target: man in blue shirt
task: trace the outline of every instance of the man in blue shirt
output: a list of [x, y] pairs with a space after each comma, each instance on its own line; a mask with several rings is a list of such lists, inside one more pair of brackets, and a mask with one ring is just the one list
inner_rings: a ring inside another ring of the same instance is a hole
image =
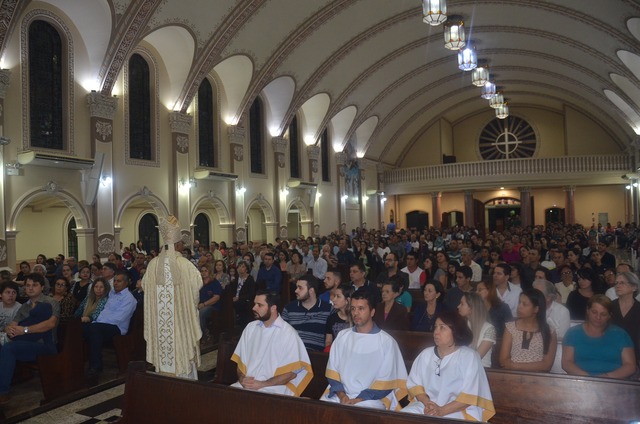
[[273, 266], [274, 260], [274, 254], [271, 252], [264, 253], [263, 261], [264, 267], [261, 267], [258, 273], [256, 280], [258, 284], [264, 283], [265, 289], [272, 292], [280, 293], [281, 289], [282, 272], [279, 267]]
[[89, 344], [89, 369], [87, 373], [87, 379], [95, 378], [102, 370], [102, 349], [105, 342], [112, 340], [115, 335], [123, 335], [127, 334], [131, 318], [137, 306], [137, 302], [135, 298], [130, 292], [128, 288], [129, 282], [129, 277], [125, 271], [118, 271], [114, 277], [113, 290], [110, 294], [103, 310], [95, 321], [84, 327], [83, 331], [83, 335]]
[[291, 302], [284, 307], [281, 317], [297, 331], [307, 350], [323, 351], [325, 345], [325, 337], [326, 323], [332, 309], [330, 303], [320, 300], [317, 296], [317, 292], [319, 285], [319, 280], [312, 275], [306, 274], [299, 278], [296, 283], [296, 288], [295, 292], [297, 300]]

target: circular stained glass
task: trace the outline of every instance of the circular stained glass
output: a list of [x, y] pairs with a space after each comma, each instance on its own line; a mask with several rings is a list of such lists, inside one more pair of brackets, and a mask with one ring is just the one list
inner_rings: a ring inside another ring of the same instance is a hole
[[514, 116], [509, 116], [505, 119], [494, 119], [485, 126], [481, 133], [479, 141], [479, 150], [483, 159], [488, 160], [506, 159], [527, 158], [533, 157], [536, 150], [537, 142], [535, 131], [528, 122], [521, 118]]

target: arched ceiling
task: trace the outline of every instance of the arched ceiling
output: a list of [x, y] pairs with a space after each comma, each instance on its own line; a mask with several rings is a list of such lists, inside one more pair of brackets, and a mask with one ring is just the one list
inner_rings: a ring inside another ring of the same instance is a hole
[[[215, 73], [225, 93], [233, 94], [229, 116], [240, 116], [258, 95], [267, 95], [277, 109], [267, 126], [284, 132], [294, 115], [302, 110], [306, 120], [313, 123], [315, 134], [305, 134], [305, 141], [319, 137], [324, 128], [341, 127], [332, 134], [332, 145], [337, 148], [352, 139], [359, 155], [395, 167], [419, 133], [441, 118], [454, 124], [471, 115], [488, 110], [488, 104], [470, 82], [470, 74], [458, 70], [456, 54], [443, 48], [442, 26], [432, 27], [422, 22], [420, 0], [96, 0], [112, 11], [112, 32], [100, 74], [102, 90], [109, 91], [124, 55], [147, 36], [162, 44], [162, 35], [175, 36], [175, 32], [163, 29], [172, 25], [187, 29], [196, 48], [191, 61], [183, 52], [181, 62], [171, 64], [184, 82], [182, 87], [174, 87], [176, 109], [187, 110], [202, 80]], [[628, 0], [448, 0], [448, 13], [464, 17], [468, 37], [475, 42], [479, 59], [488, 64], [495, 79], [512, 106], [538, 107], [562, 112], [564, 106], [575, 108], [598, 123], [624, 147], [640, 135], [640, 2]], [[310, 117], [303, 105], [322, 92], [329, 107], [314, 108], [321, 115]], [[48, 0], [61, 10], [75, 8], [69, 16], [77, 19], [82, 0]], [[272, 89], [280, 81], [289, 81], [281, 98]], [[15, 1], [3, 0], [3, 9], [12, 14]], [[171, 57], [171, 44], [166, 43], [165, 62]], [[236, 82], [231, 62], [239, 67]], [[346, 111], [356, 115], [344, 120]], [[252, 75], [247, 87], [247, 71]]]

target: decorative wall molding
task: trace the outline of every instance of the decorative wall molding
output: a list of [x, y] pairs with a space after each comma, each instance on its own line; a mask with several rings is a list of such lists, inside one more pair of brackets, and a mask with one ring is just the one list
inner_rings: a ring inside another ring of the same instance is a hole
[[104, 119], [112, 121], [114, 118], [118, 103], [117, 97], [106, 95], [96, 92], [87, 93], [87, 104], [89, 108], [90, 116]]

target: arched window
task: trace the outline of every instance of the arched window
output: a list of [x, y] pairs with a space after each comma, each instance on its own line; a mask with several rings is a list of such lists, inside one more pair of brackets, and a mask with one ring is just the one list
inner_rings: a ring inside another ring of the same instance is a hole
[[250, 139], [250, 147], [251, 173], [264, 174], [263, 145], [263, 110], [261, 100], [257, 97], [251, 107], [249, 113]]
[[152, 120], [151, 115], [152, 109], [151, 84], [150, 68], [146, 60], [140, 54], [133, 54], [129, 60], [128, 67], [128, 115], [129, 135], [129, 158], [139, 160], [153, 160], [152, 149]]
[[295, 115], [289, 127], [289, 142], [290, 164], [290, 174], [291, 178], [301, 178], [300, 165], [300, 159], [297, 117]]
[[64, 104], [63, 89], [63, 66], [65, 61], [62, 54], [62, 40], [57, 30], [50, 24], [41, 20], [35, 20], [30, 24], [28, 35], [29, 102], [30, 108], [29, 112], [30, 146], [34, 147], [61, 150], [65, 150], [63, 115]]
[[329, 129], [325, 128], [321, 136], [321, 160], [322, 182], [330, 182], [330, 171], [329, 142], [328, 130]]
[[210, 230], [209, 219], [205, 213], [199, 213], [196, 217], [194, 221], [194, 240], [198, 240], [201, 246], [209, 246], [210, 242]]
[[212, 86], [208, 79], [204, 78], [198, 90], [198, 156], [199, 166], [206, 167], [216, 167], [214, 128], [214, 98]]
[[149, 253], [153, 250], [159, 253], [159, 243], [158, 220], [156, 216], [151, 213], [147, 213], [140, 220], [138, 228], [138, 240], [142, 241], [145, 250]]
[[78, 258], [78, 241], [77, 236], [75, 231], [76, 227], [76, 222], [73, 216], [69, 221], [67, 228], [67, 256]]

